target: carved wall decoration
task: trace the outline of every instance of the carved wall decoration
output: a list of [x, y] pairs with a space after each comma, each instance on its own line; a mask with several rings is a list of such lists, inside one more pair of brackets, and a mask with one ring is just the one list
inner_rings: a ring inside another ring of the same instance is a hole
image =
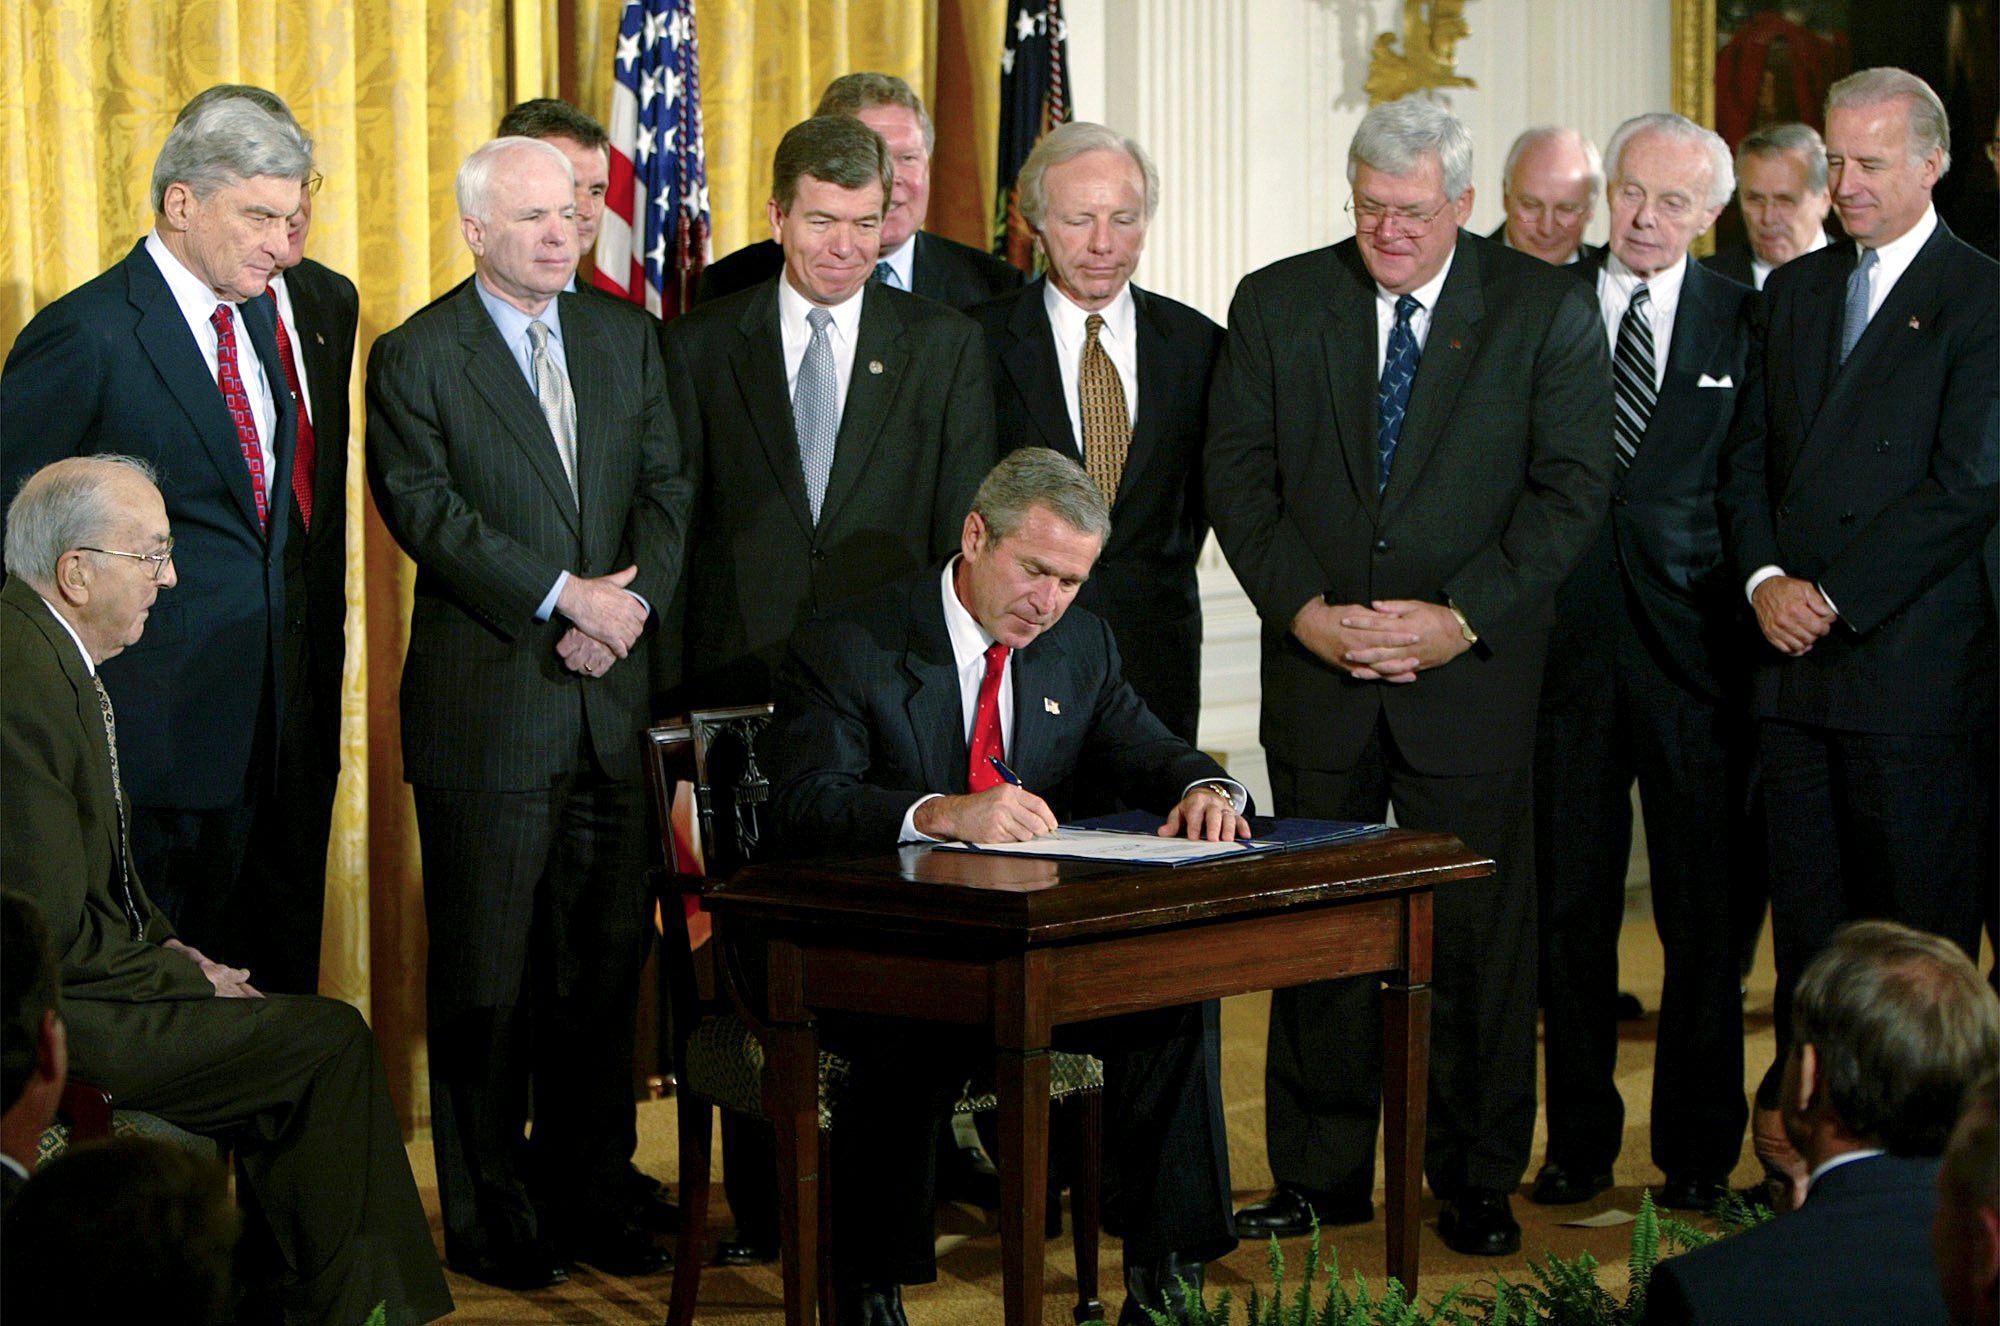
[[1365, 87], [1372, 106], [1396, 100], [1412, 92], [1431, 88], [1476, 87], [1476, 81], [1455, 72], [1455, 50], [1457, 43], [1471, 34], [1463, 16], [1465, 0], [1404, 0], [1402, 50], [1396, 50], [1396, 34], [1382, 33], [1376, 37]]

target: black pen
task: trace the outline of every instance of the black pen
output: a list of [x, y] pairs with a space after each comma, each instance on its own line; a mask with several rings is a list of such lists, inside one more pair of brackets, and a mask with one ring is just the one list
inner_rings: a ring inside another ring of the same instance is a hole
[[1024, 787], [1022, 780], [998, 756], [989, 756], [989, 762], [1005, 783], [1018, 787]]

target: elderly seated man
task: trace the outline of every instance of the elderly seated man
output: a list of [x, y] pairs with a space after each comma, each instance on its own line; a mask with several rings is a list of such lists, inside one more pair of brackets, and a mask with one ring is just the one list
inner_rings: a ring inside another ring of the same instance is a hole
[[382, 1304], [394, 1324], [430, 1321], [452, 1310], [370, 1031], [353, 1007], [317, 996], [261, 996], [250, 975], [183, 944], [149, 898], [132, 865], [128, 810], [120, 780], [115, 715], [96, 670], [106, 659], [140, 642], [154, 600], [178, 580], [166, 507], [149, 467], [131, 458], [102, 456], [59, 460], [30, 476], [6, 512], [5, 584], [0, 591], [0, 778], [8, 804], [0, 823], [0, 877], [40, 905], [60, 964], [60, 1007], [73, 1075], [107, 1088], [122, 1106], [154, 1113], [192, 1132], [228, 1136], [259, 1228], [247, 1233], [269, 1264], [248, 1268], [239, 1320], [354, 1325]]
[[[1093, 568], [1111, 526], [1103, 494], [1078, 464], [1048, 449], [1015, 450], [986, 476], [963, 523], [959, 554], [831, 612], [797, 632], [777, 679], [774, 718], [763, 748], [772, 780], [776, 828], [788, 850], [851, 852], [932, 840], [1024, 841], [1057, 826], [1081, 762], [1101, 771], [1124, 802], [1168, 813], [1161, 832], [1214, 840], [1247, 835], [1244, 790], [1154, 717], [1124, 679], [1109, 627], [1071, 602]], [[932, 1280], [935, 1126], [988, 1049], [958, 1029], [904, 1018], [827, 1018], [821, 1024], [826, 1043], [853, 1061], [841, 1126], [833, 1130], [834, 1274], [839, 1326], [904, 1326], [899, 1285]], [[1179, 1283], [1202, 1284], [1202, 1264], [1233, 1249], [1224, 1127], [1202, 1077], [1200, 1008], [1191, 1005], [1059, 1028], [1057, 1044], [1105, 1059], [1106, 1138], [1125, 1183], [1125, 1326], [1150, 1321], [1144, 1309], [1183, 1312]]]

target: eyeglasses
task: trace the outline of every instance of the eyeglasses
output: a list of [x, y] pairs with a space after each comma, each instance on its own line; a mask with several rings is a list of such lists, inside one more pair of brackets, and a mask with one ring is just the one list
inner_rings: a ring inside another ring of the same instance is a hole
[[1589, 209], [1587, 205], [1574, 203], [1559, 203], [1552, 206], [1542, 202], [1517, 199], [1509, 199], [1506, 203], [1507, 209], [1522, 217], [1540, 221], [1551, 213], [1559, 224], [1568, 225], [1573, 224], [1586, 217]]
[[163, 573], [165, 565], [172, 560], [174, 539], [169, 536], [162, 551], [148, 554], [126, 552], [83, 545], [79, 545], [76, 550], [95, 553], [145, 562], [153, 564], [151, 579], [158, 581]]
[[1643, 187], [1629, 182], [1618, 186], [1616, 196], [1621, 203], [1636, 213], [1645, 207], [1649, 199], [1656, 214], [1670, 221], [1679, 221], [1693, 214], [1696, 209], [1695, 201], [1687, 195], [1676, 193], [1668, 193], [1651, 197]]
[[1372, 201], [1350, 198], [1343, 209], [1352, 219], [1357, 231], [1363, 233], [1375, 233], [1388, 220], [1394, 220], [1402, 234], [1411, 238], [1419, 238], [1428, 232], [1434, 222], [1450, 205], [1449, 199], [1426, 211], [1411, 207], [1392, 208]]
[[307, 193], [316, 196], [320, 191], [325, 181], [325, 176], [316, 170], [304, 182], [304, 187]]

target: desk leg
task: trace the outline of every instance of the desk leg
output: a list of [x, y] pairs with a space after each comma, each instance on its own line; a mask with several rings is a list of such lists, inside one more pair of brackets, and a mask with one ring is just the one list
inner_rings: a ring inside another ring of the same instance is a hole
[[1428, 984], [1390, 984], [1384, 990], [1384, 1140], [1386, 1179], [1386, 1213], [1387, 1273], [1401, 1281], [1412, 1298], [1416, 1295], [1428, 1075], [1430, 991]]
[[813, 1326], [819, 1292], [819, 1139], [817, 1107], [817, 1037], [812, 1024], [770, 1027], [769, 1031], [766, 1100], [777, 1094], [772, 1113], [775, 1132], [781, 1242], [785, 1252], [782, 1268], [786, 1326]]
[[1000, 1112], [1000, 1174], [1005, 1326], [1040, 1326], [1045, 1258], [1045, 1207], [1047, 1194], [1050, 1064], [1046, 1050], [1025, 1051], [1000, 1049], [996, 1053], [996, 1081]]

